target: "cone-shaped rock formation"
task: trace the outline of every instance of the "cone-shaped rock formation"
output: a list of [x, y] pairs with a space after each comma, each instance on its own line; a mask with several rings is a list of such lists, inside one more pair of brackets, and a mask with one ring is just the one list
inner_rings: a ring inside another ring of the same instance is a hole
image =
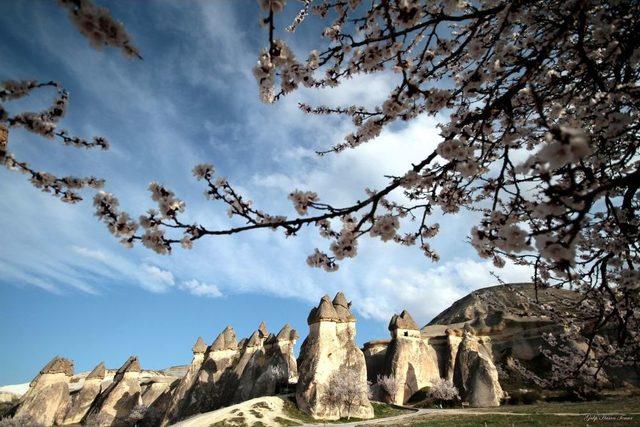
[[[318, 419], [337, 419], [344, 416], [366, 419], [373, 417], [373, 410], [367, 396], [367, 375], [364, 355], [355, 342], [355, 318], [350, 311], [350, 305], [342, 293], [338, 293], [332, 302], [328, 296], [324, 296], [320, 301], [319, 305], [311, 310], [308, 320], [310, 331], [302, 346], [298, 363], [299, 378], [296, 390], [296, 400], [300, 409]], [[343, 369], [347, 369], [351, 372], [350, 387], [358, 391], [348, 399], [334, 399], [330, 384]]]
[[85, 418], [93, 403], [101, 392], [102, 384], [106, 374], [106, 369], [104, 363], [101, 362], [90, 372], [85, 379], [81, 390], [73, 397], [71, 405], [64, 420], [64, 424], [75, 424], [79, 423]]
[[131, 356], [116, 373], [112, 382], [98, 396], [92, 405], [86, 417], [85, 422], [90, 425], [103, 426], [111, 426], [125, 424], [134, 408], [141, 403], [141, 389], [139, 380], [141, 370], [137, 356]]
[[389, 328], [392, 334], [392, 339], [387, 348], [385, 359], [385, 374], [393, 377], [398, 386], [394, 392], [385, 391], [390, 402], [400, 405], [405, 404], [413, 394], [427, 386], [440, 377], [437, 355], [434, 349], [424, 340], [420, 338], [419, 328], [408, 312], [404, 310], [400, 315], [394, 315], [390, 321]]
[[73, 361], [56, 356], [44, 367], [31, 383], [28, 392], [19, 400], [19, 405], [14, 416], [15, 420], [26, 425], [42, 425], [49, 426], [55, 424], [62, 424], [70, 404], [69, 379], [73, 374]]

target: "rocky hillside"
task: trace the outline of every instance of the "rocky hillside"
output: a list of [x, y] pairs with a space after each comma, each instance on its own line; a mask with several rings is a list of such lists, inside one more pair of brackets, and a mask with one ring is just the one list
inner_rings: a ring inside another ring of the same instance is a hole
[[476, 290], [457, 301], [434, 318], [427, 326], [438, 325], [449, 325], [472, 320], [486, 316], [501, 310], [506, 314], [512, 314], [520, 316], [543, 316], [547, 315], [541, 304], [565, 305], [569, 309], [568, 301], [575, 301], [578, 297], [577, 293], [569, 290], [556, 288], [538, 289], [537, 294], [537, 300], [540, 304], [532, 304], [531, 302], [536, 300], [536, 290], [532, 283], [516, 283], [512, 284], [493, 286]]

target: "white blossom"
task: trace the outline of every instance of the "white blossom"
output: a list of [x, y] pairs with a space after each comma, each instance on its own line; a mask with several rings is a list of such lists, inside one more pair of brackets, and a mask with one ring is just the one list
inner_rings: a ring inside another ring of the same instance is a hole
[[301, 215], [306, 215], [311, 204], [317, 201], [319, 196], [314, 192], [296, 190], [289, 194], [288, 198], [293, 202], [295, 210]]
[[394, 238], [399, 227], [399, 222], [397, 217], [390, 215], [384, 215], [376, 218], [374, 224], [372, 225], [370, 233], [372, 237], [380, 237], [382, 241], [388, 241]]

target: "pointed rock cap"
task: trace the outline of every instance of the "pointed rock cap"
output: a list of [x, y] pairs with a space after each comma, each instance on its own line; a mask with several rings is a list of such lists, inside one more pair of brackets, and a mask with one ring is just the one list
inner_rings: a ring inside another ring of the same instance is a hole
[[278, 334], [277, 333], [276, 340], [279, 341], [294, 341], [298, 339], [299, 337], [298, 333], [295, 330], [291, 328], [289, 324], [285, 324]]
[[317, 318], [317, 307], [313, 307], [310, 312], [307, 319], [307, 322], [309, 325], [318, 321]]
[[342, 292], [338, 292], [334, 298], [332, 303], [341, 322], [347, 322], [356, 321], [355, 316], [350, 312], [350, 308], [351, 304], [346, 298]]
[[286, 341], [290, 340], [290, 336], [292, 330], [289, 324], [287, 322], [278, 333], [276, 337], [277, 341]]
[[74, 364], [72, 360], [56, 356], [50, 361], [41, 369], [40, 374], [52, 374], [63, 373], [68, 376], [72, 376], [74, 373]]
[[238, 348], [242, 349], [245, 348], [248, 342], [248, 340], [247, 338], [243, 338], [239, 341], [238, 346]]
[[101, 380], [105, 378], [106, 373], [106, 369], [104, 363], [105, 362], [101, 362], [87, 375], [86, 380], [93, 379], [99, 379]]
[[117, 377], [123, 375], [128, 372], [141, 372], [141, 368], [137, 356], [130, 356], [128, 360], [119, 368], [115, 375]]
[[309, 324], [316, 323], [322, 321], [339, 321], [340, 318], [333, 305], [328, 295], [322, 297], [317, 308], [311, 312], [308, 321]]
[[198, 337], [198, 338], [192, 349], [193, 353], [196, 354], [201, 354], [206, 352], [207, 348], [207, 346], [202, 338], [203, 337]]
[[236, 334], [234, 330], [231, 326], [227, 326], [223, 332], [224, 336], [225, 345], [225, 349], [229, 350], [232, 349], [237, 349], [237, 338]]
[[356, 320], [355, 316], [347, 309], [341, 306], [335, 306], [336, 310], [336, 311], [341, 322], [355, 322]]
[[260, 333], [259, 331], [254, 331], [254, 332], [250, 337], [247, 342], [246, 346], [249, 347], [254, 347], [259, 346], [261, 342]]
[[264, 342], [265, 345], [274, 344], [276, 343], [276, 336], [272, 333], [270, 333]]
[[397, 329], [401, 329], [418, 330], [420, 329], [409, 313], [405, 310], [403, 310], [400, 315], [393, 315], [390, 321], [388, 328], [391, 331]]
[[269, 334], [267, 330], [266, 325], [264, 321], [262, 321], [259, 326], [258, 329], [259, 335], [260, 333], [260, 338], [266, 338]]
[[237, 338], [234, 330], [231, 326], [227, 326], [218, 336], [213, 343], [210, 348], [211, 351], [225, 350], [236, 349], [238, 348]]
[[350, 304], [347, 300], [345, 296], [342, 292], [338, 292], [335, 296], [332, 302], [334, 306], [339, 306], [343, 307], [348, 310], [350, 308]]

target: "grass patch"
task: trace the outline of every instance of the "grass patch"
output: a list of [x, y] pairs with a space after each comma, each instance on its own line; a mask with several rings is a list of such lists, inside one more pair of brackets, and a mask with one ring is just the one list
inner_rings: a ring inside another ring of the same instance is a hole
[[279, 417], [275, 417], [274, 420], [278, 425], [283, 427], [292, 426], [298, 426], [303, 425], [290, 419]]
[[241, 417], [235, 417], [227, 420], [223, 420], [210, 425], [210, 427], [249, 427], [247, 423], [246, 422], [245, 418]]
[[269, 410], [270, 408], [270, 406], [264, 402], [259, 402], [252, 405], [251, 408], [258, 409], [264, 409]]
[[496, 412], [498, 411], [522, 413], [576, 413], [580, 414], [593, 413], [636, 413], [640, 412], [640, 396], [632, 396], [630, 397], [621, 397], [609, 398], [601, 400], [581, 402], [544, 402], [528, 405], [505, 405], [498, 408], [474, 408], [474, 410], [481, 411]]
[[[467, 427], [476, 426], [499, 427], [524, 426], [540, 427], [553, 425], [560, 426], [567, 426], [606, 425], [607, 427], [640, 425], [640, 395], [630, 397], [618, 397], [595, 401], [581, 402], [558, 402], [548, 403], [544, 402], [528, 405], [507, 405], [496, 408], [469, 408], [468, 412], [476, 412], [476, 414], [467, 414], [458, 412], [452, 413], [441, 412], [421, 416], [406, 420], [402, 425], [415, 427], [424, 426], [434, 426], [449, 427], [458, 426]], [[587, 416], [595, 414], [622, 414], [627, 418], [618, 420], [614, 417], [602, 420], [588, 418]], [[553, 415], [555, 414], [576, 414], [574, 415]]]
[[312, 423], [317, 422], [314, 418], [307, 414], [303, 412], [298, 408], [294, 397], [289, 397], [287, 398], [283, 398], [283, 412], [287, 417], [299, 420], [304, 423]]
[[[589, 422], [585, 417], [580, 415], [570, 416], [561, 416], [546, 414], [500, 415], [493, 414], [481, 415], [462, 415], [452, 414], [450, 415], [434, 415], [418, 417], [404, 425], [415, 427], [428, 426], [451, 427], [475, 427], [479, 426], [496, 427], [511, 427], [515, 426], [540, 427], [552, 426], [553, 425], [567, 427], [583, 427], [587, 425], [594, 425], [598, 421], [593, 421]], [[632, 421], [607, 421], [602, 423], [609, 427], [637, 425], [636, 423], [639, 419], [635, 416]]]
[[374, 412], [374, 418], [383, 418], [401, 415], [412, 411], [400, 409], [391, 405], [385, 403], [379, 402], [371, 402]]
[[263, 414], [258, 411], [254, 409], [250, 409], [252, 410], [249, 410], [250, 414], [251, 414], [257, 418], [263, 418], [264, 416]]
[[[358, 418], [352, 417], [348, 419], [345, 417], [338, 420], [317, 420], [302, 411], [298, 408], [294, 398], [284, 399], [283, 411], [286, 416], [300, 421], [304, 423], [314, 423], [337, 424], [352, 422], [365, 421]], [[400, 409], [388, 404], [379, 402], [371, 402], [374, 410], [374, 418], [385, 418], [404, 414], [411, 411]]]

